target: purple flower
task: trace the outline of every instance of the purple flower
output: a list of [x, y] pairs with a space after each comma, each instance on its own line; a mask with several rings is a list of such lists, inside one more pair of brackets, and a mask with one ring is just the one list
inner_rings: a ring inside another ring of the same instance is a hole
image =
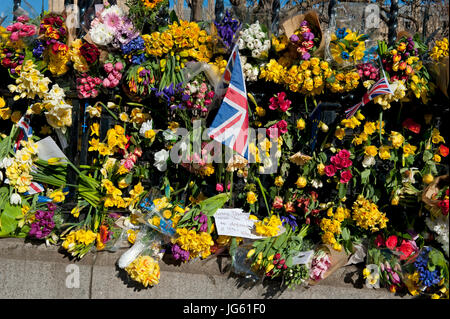
[[294, 42], [294, 43], [299, 41], [299, 37], [295, 34], [292, 34], [290, 38], [290, 41], [293, 42]]
[[225, 15], [223, 19], [220, 23], [215, 22], [215, 26], [216, 26], [219, 37], [220, 37], [226, 46], [227, 48], [231, 48], [235, 35], [241, 26], [240, 21], [236, 20], [231, 17], [231, 14], [227, 9]]
[[182, 260], [180, 261], [186, 262], [189, 258], [189, 251], [183, 250], [178, 244], [174, 244], [171, 249], [172, 253], [172, 254], [176, 260]]
[[311, 56], [310, 53], [306, 52], [304, 54], [303, 52], [302, 59], [305, 60], [309, 60]]
[[304, 39], [304, 40], [308, 41], [312, 41], [314, 38], [314, 34], [311, 32], [306, 32], [302, 34], [302, 36]]

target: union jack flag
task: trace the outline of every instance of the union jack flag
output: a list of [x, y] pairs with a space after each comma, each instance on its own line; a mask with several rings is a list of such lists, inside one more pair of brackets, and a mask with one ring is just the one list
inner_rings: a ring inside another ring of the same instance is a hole
[[14, 151], [15, 151], [19, 148], [21, 140], [23, 140], [27, 141], [29, 137], [33, 136], [33, 130], [31, 126], [30, 125], [30, 120], [31, 120], [29, 115], [25, 115], [18, 121], [17, 126], [22, 130], [20, 130], [17, 138], [16, 143], [14, 146]]
[[391, 91], [390, 87], [383, 70], [383, 77], [370, 88], [368, 92], [365, 93], [361, 102], [350, 108], [345, 111], [347, 119], [352, 117], [357, 112], [360, 107], [367, 104], [368, 103], [377, 96], [387, 94], [393, 94], [392, 89]]
[[213, 139], [233, 149], [248, 160], [248, 105], [246, 87], [238, 49], [238, 46], [235, 46], [232, 52], [220, 85], [218, 94], [221, 94], [220, 89], [226, 90], [221, 106], [208, 131], [208, 135]]

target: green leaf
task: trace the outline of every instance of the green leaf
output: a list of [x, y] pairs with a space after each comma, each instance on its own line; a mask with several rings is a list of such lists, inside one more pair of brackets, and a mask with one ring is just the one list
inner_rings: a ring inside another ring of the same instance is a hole
[[289, 256], [286, 260], [286, 264], [288, 268], [292, 267], [293, 263], [292, 256]]
[[349, 232], [348, 228], [344, 227], [342, 229], [342, 238], [346, 241], [350, 240], [350, 230]]
[[11, 205], [10, 203], [6, 203], [3, 211], [0, 218], [1, 228], [0, 232], [0, 236], [5, 236], [9, 234], [15, 230], [17, 226], [18, 222], [19, 221], [15, 218], [18, 216], [22, 214], [21, 207], [18, 205]]
[[347, 191], [346, 186], [345, 184], [341, 183], [339, 185], [339, 197], [341, 200], [344, 196], [345, 197]]

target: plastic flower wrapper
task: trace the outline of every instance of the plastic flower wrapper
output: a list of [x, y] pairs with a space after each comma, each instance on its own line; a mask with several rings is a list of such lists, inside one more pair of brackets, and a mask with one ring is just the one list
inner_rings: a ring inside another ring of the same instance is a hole
[[410, 259], [403, 267], [405, 284], [412, 295], [417, 295], [422, 294], [433, 299], [449, 299], [449, 277], [448, 262], [442, 253], [442, 252], [435, 248], [428, 246], [424, 246], [417, 255]]
[[120, 257], [117, 263], [118, 267], [125, 270], [132, 280], [141, 283], [144, 287], [153, 286], [159, 283], [160, 273], [160, 269], [158, 261], [162, 259], [164, 253], [162, 249], [163, 239], [161, 234], [150, 228], [145, 226], [138, 234], [135, 244]]
[[364, 279], [366, 279], [366, 286], [374, 288], [386, 287], [390, 289], [390, 291], [394, 292], [402, 286], [403, 281], [402, 270], [400, 262], [402, 256], [406, 256], [401, 251], [396, 250], [397, 242], [397, 236], [393, 235], [384, 240], [380, 234], [376, 239], [369, 242], [369, 245], [367, 255], [366, 266], [363, 272]]

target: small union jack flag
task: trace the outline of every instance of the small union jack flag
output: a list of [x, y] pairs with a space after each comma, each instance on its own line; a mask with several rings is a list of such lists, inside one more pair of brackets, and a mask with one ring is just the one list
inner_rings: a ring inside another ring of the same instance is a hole
[[368, 103], [377, 96], [387, 94], [393, 94], [392, 90], [390, 88], [389, 83], [383, 71], [383, 77], [370, 88], [368, 92], [365, 93], [361, 102], [350, 108], [345, 111], [347, 119], [352, 117], [357, 112], [360, 107], [367, 104]]
[[248, 105], [246, 87], [239, 53], [238, 46], [235, 46], [232, 52], [225, 71], [222, 82], [219, 86], [219, 94], [221, 94], [220, 89], [226, 90], [223, 101], [215, 118], [208, 131], [208, 135], [213, 139], [233, 149], [248, 160]]
[[31, 120], [29, 115], [25, 115], [18, 121], [17, 126], [22, 130], [20, 130], [17, 138], [16, 143], [14, 146], [14, 151], [15, 151], [19, 148], [21, 140], [23, 140], [27, 141], [29, 137], [33, 136], [33, 130], [31, 126], [30, 125], [30, 120]]

